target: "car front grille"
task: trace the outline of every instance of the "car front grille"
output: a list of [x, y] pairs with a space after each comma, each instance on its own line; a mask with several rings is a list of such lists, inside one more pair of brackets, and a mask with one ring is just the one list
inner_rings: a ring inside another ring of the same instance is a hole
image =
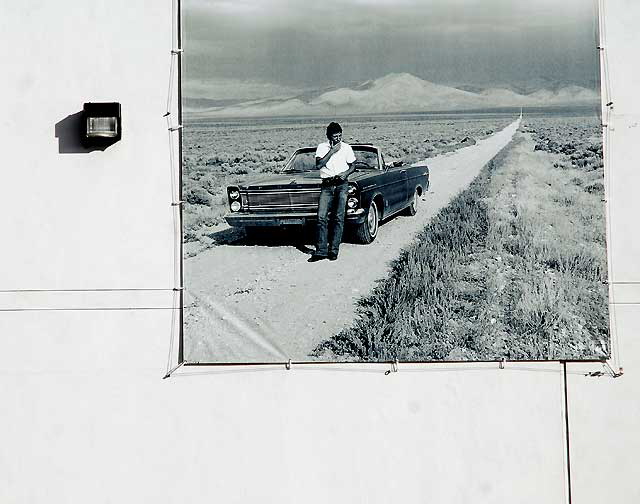
[[246, 199], [243, 197], [243, 204], [246, 200], [246, 205], [242, 205], [249, 210], [279, 210], [304, 211], [317, 210], [320, 192], [320, 188], [313, 189], [281, 190], [250, 190], [246, 192]]

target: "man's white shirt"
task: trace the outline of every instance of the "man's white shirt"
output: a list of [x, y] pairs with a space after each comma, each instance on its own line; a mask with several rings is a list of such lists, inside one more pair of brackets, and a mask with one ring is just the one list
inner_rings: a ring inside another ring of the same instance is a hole
[[[320, 169], [321, 178], [327, 178], [332, 177], [344, 172], [349, 168], [348, 163], [353, 163], [356, 158], [350, 145], [341, 141], [341, 148], [335, 153], [331, 157], [325, 166]], [[329, 152], [330, 148], [329, 142], [325, 142], [318, 145], [315, 156], [317, 158], [322, 158]]]

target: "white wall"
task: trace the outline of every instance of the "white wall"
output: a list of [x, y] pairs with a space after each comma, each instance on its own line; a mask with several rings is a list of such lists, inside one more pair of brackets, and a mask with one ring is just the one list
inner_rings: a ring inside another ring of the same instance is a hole
[[[3, 4], [1, 20], [4, 77], [0, 82], [6, 108], [0, 123], [3, 150], [1, 216], [3, 240], [0, 286], [0, 433], [0, 503], [119, 502], [430, 502], [535, 503], [566, 502], [563, 389], [560, 365], [517, 365], [407, 366], [385, 377], [385, 366], [345, 367], [189, 368], [164, 381], [171, 338], [176, 326], [174, 235], [169, 137], [164, 114], [167, 100], [172, 29], [171, 1], [68, 1], [64, 4], [33, 0]], [[584, 377], [594, 366], [570, 365], [569, 384], [572, 494], [574, 503], [638, 502], [639, 419], [640, 310], [637, 285], [614, 286], [614, 316], [625, 375], [617, 379]], [[608, 193], [612, 219], [610, 248], [614, 281], [638, 281], [640, 199], [636, 197], [640, 111], [635, 95], [640, 79], [633, 57], [637, 52], [640, 5], [626, 0], [609, 0], [606, 11], [608, 64], [612, 74], [613, 126], [607, 167], [612, 181]], [[54, 125], [82, 108], [83, 101], [121, 101], [124, 128], [122, 141], [103, 152], [60, 153]]]

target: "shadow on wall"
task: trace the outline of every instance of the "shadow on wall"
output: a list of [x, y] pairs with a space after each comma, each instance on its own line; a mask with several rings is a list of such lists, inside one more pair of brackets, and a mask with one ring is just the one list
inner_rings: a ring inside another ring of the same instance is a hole
[[55, 124], [55, 136], [58, 140], [58, 151], [62, 154], [87, 153], [95, 151], [103, 151], [110, 145], [96, 146], [86, 146], [82, 144], [81, 140], [83, 132], [83, 127], [82, 120], [83, 112], [81, 111], [73, 114], [69, 115]]

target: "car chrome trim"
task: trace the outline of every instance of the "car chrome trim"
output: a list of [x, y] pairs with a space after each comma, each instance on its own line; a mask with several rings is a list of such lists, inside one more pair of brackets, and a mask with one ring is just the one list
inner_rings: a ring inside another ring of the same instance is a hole
[[281, 208], [316, 208], [317, 210], [317, 205], [309, 204], [266, 204], [262, 205], [250, 205], [246, 210], [259, 209], [263, 209], [272, 208], [276, 209]]
[[307, 192], [315, 192], [319, 193], [321, 191], [320, 186], [316, 188], [300, 188], [278, 189], [246, 189], [242, 191], [249, 194], [285, 194]]

